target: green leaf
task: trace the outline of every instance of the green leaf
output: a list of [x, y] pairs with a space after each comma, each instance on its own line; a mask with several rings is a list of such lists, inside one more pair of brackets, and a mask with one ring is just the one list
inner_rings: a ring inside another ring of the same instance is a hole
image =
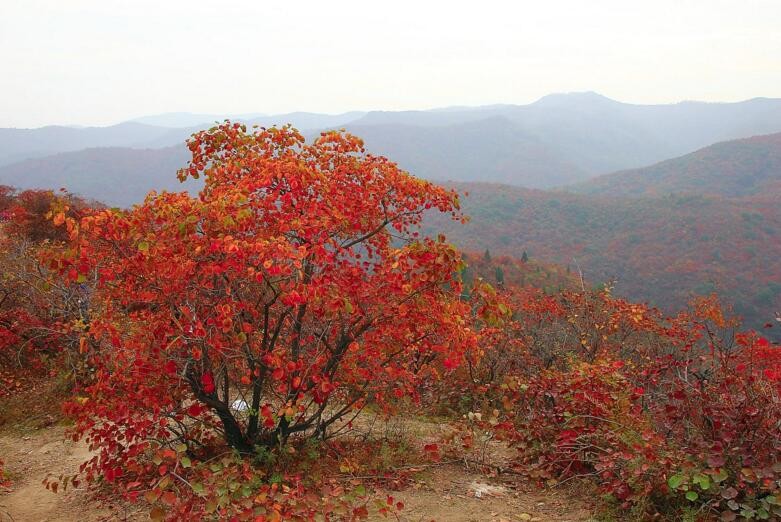
[[205, 492], [205, 489], [202, 483], [198, 482], [196, 482], [192, 484], [192, 488], [194, 492], [200, 496], [203, 496]]
[[145, 241], [143, 241], [138, 244], [138, 250], [142, 252], [148, 252], [149, 250], [149, 243]]
[[698, 484], [703, 491], [710, 489], [711, 483], [710, 478], [706, 475], [702, 474], [695, 474], [692, 480], [696, 484]]
[[685, 496], [687, 500], [694, 502], [698, 499], [698, 493], [694, 491], [688, 491]]
[[191, 460], [189, 457], [183, 456], [180, 461], [183, 468], [190, 468], [192, 465]]
[[77, 283], [83, 283], [87, 281], [87, 279], [86, 275], [82, 274], [79, 274], [77, 278]]
[[671, 476], [668, 480], [668, 485], [671, 489], [675, 490], [676, 489], [682, 484], [684, 480], [684, 476], [680, 474], [678, 474]]

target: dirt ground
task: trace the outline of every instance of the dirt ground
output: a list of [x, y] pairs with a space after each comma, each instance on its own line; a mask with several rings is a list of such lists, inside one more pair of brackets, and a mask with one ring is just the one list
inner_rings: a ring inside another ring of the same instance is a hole
[[[511, 479], [505, 482], [487, 478], [476, 473], [471, 473], [460, 466], [452, 465], [434, 469], [431, 474], [404, 491], [391, 493], [396, 501], [402, 501], [405, 506], [401, 515], [401, 521], [418, 522], [438, 521], [471, 522], [489, 521], [496, 522], [537, 521], [592, 521], [591, 512], [582, 501], [573, 501], [565, 491], [531, 491], [528, 486]], [[370, 520], [384, 520], [376, 517]]]
[[[59, 425], [20, 433], [6, 430], [0, 434], [0, 453], [14, 484], [8, 489], [0, 492], [0, 521], [29, 522], [56, 521], [69, 522], [132, 521], [149, 520], [144, 509], [130, 509], [120, 504], [111, 505], [95, 500], [88, 490], [81, 487], [58, 493], [49, 492], [41, 483], [48, 477], [75, 473], [80, 463], [88, 459], [90, 452], [84, 443], [75, 443], [65, 438], [65, 429]], [[512, 477], [504, 481], [488, 478], [461, 466], [452, 464], [422, 471], [410, 487], [403, 491], [386, 492], [406, 505], [400, 520], [409, 522], [438, 521], [468, 522], [475, 521], [582, 521], [590, 519], [590, 511], [583, 502], [574, 501], [569, 491], [537, 491]], [[371, 520], [389, 520], [375, 517]]]
[[61, 427], [50, 427], [34, 431], [19, 433], [10, 432], [0, 434], [0, 452], [12, 481], [11, 487], [4, 491], [0, 491], [0, 521], [28, 522], [59, 521], [71, 521], [90, 522], [122, 520], [144, 520], [136, 511], [135, 518], [121, 506], [104, 505], [92, 499], [92, 495], [82, 487], [69, 489], [65, 492], [54, 493], [46, 489], [42, 482], [48, 477], [58, 478], [61, 474], [72, 475], [78, 470], [79, 465], [90, 457], [90, 452], [84, 442], [76, 443], [65, 439], [65, 430]]

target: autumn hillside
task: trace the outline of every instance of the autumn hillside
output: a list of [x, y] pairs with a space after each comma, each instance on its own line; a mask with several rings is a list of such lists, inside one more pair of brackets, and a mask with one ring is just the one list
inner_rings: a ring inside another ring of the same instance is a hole
[[482, 252], [463, 252], [462, 257], [466, 266], [461, 272], [461, 277], [467, 289], [471, 288], [475, 283], [481, 280], [499, 289], [510, 287], [529, 287], [541, 290], [546, 293], [551, 294], [567, 290], [575, 290], [582, 287], [578, 276], [572, 268], [530, 259], [523, 253], [517, 257], [505, 255], [492, 255], [489, 249]]
[[429, 226], [443, 229], [459, 247], [477, 251], [488, 249], [495, 255], [519, 255], [525, 250], [530, 257], [581, 269], [586, 280], [593, 285], [614, 281], [616, 292], [635, 300], [649, 301], [670, 311], [682, 307], [692, 296], [718, 292], [753, 328], [760, 328], [781, 310], [781, 206], [776, 198], [724, 198], [694, 195], [676, 195], [654, 198], [615, 198], [540, 191], [498, 185], [473, 183], [454, 185], [459, 191], [469, 193], [463, 200], [464, 212], [472, 217], [464, 227], [433, 216]]
[[684, 156], [664, 161], [648, 167], [604, 175], [572, 187], [574, 191], [587, 194], [598, 194], [629, 197], [662, 196], [675, 193], [703, 194], [730, 197], [773, 194], [781, 200], [781, 133], [777, 133], [718, 143]]

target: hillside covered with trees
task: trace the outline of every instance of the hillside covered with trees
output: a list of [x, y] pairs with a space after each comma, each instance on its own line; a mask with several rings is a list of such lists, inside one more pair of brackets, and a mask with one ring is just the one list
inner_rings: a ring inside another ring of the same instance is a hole
[[696, 194], [728, 197], [757, 196], [781, 198], [781, 134], [777, 133], [718, 143], [681, 157], [668, 160], [648, 167], [601, 176], [570, 188], [577, 192], [588, 194], [599, 194], [620, 197], [655, 197], [673, 194]]
[[580, 271], [591, 285], [614, 284], [616, 293], [634, 300], [647, 301], [668, 311], [679, 309], [693, 296], [717, 293], [754, 328], [760, 328], [778, 316], [781, 305], [781, 207], [778, 198], [768, 194], [753, 197], [729, 198], [694, 195], [674, 195], [652, 198], [620, 198], [528, 190], [500, 185], [480, 184], [461, 184], [454, 187], [467, 195], [462, 201], [464, 212], [472, 218], [465, 226], [454, 226], [432, 215], [430, 227], [444, 230], [458, 246], [471, 250], [490, 249], [492, 253], [517, 256], [525, 250], [531, 258], [554, 262]]

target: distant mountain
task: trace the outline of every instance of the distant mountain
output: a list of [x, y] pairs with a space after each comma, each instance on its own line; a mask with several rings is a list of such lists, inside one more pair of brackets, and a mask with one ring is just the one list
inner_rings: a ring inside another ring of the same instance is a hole
[[[581, 171], [580, 180], [622, 169], [641, 167], [693, 151], [716, 142], [781, 131], [781, 99], [759, 98], [737, 103], [715, 103], [685, 102], [669, 105], [637, 105], [618, 102], [595, 93], [552, 94], [528, 105], [501, 105], [464, 109], [454, 108], [436, 111], [371, 112], [350, 125], [354, 128], [383, 125], [403, 125], [407, 127], [438, 128], [499, 117], [506, 119], [514, 126], [518, 140], [532, 138], [545, 147], [561, 162], [576, 166]], [[551, 188], [555, 183], [531, 183], [520, 177], [510, 182], [515, 185], [539, 188]], [[503, 181], [499, 178], [482, 177], [476, 172], [469, 180], [476, 181]], [[560, 178], [553, 164], [546, 167], [553, 178]], [[469, 148], [469, 154], [482, 155], [478, 145]], [[375, 141], [383, 143], [398, 138], [378, 136]], [[405, 159], [397, 157], [400, 163]]]
[[[0, 129], [0, 166], [28, 159], [42, 157], [58, 153], [99, 147], [148, 148], [164, 148], [183, 144], [194, 132], [214, 125], [214, 119], [184, 127], [169, 127], [131, 121], [108, 127], [76, 127], [54, 126], [31, 129]], [[316, 114], [299, 112], [272, 116], [261, 116], [245, 120], [248, 125], [270, 126], [291, 123], [299, 129], [307, 130], [341, 126], [364, 115], [361, 111], [334, 115]], [[162, 123], [175, 121], [179, 117], [175, 114], [169, 117], [165, 115], [151, 117], [147, 120]], [[198, 119], [199, 115], [189, 115]]]
[[177, 180], [176, 171], [187, 163], [189, 152], [183, 145], [164, 149], [134, 149], [109, 147], [62, 153], [42, 158], [32, 159], [0, 168], [0, 185], [7, 185], [22, 189], [36, 188], [53, 189], [64, 188], [84, 198], [97, 200], [112, 206], [126, 207], [142, 201], [150, 190], [197, 191], [200, 183], [191, 179], [183, 185]]
[[0, 129], [0, 166], [26, 159], [45, 156], [60, 152], [74, 151], [94, 147], [133, 147], [158, 138], [166, 134], [170, 129], [131, 122], [127, 122], [108, 127], [88, 127], [80, 128], [60, 126], [51, 126], [34, 129]]
[[267, 127], [274, 126], [281, 126], [289, 123], [300, 130], [307, 130], [331, 128], [338, 128], [356, 121], [363, 117], [367, 113], [358, 111], [352, 111], [333, 115], [304, 112], [297, 112], [266, 116], [251, 119], [246, 122], [250, 125], [255, 125]]
[[485, 180], [510, 184], [522, 183], [534, 187], [560, 185], [582, 179], [587, 174], [577, 165], [570, 162], [537, 137], [522, 130], [507, 118], [499, 115], [471, 121], [437, 126], [420, 126], [395, 123], [368, 125], [356, 123], [346, 126], [347, 130], [363, 138], [367, 149], [373, 153], [384, 155], [394, 160], [403, 168], [422, 178], [440, 181], [462, 181]]
[[[441, 181], [467, 181], [478, 178], [511, 184], [521, 179], [534, 186], [565, 185], [582, 179], [584, 172], [576, 166], [560, 159], [557, 154], [535, 137], [522, 132], [504, 117], [494, 117], [473, 122], [435, 127], [395, 125], [346, 126], [347, 130], [361, 136], [371, 152], [385, 155], [397, 161], [401, 167], [421, 177]], [[142, 179], [149, 181], [148, 190], [161, 188], [159, 180], [174, 179], [176, 170], [185, 165], [188, 158], [184, 145], [156, 149], [159, 144], [170, 142], [183, 143], [190, 134], [190, 129], [169, 129], [169, 133], [180, 133], [175, 137], [168, 133], [158, 138], [156, 144], [143, 143], [137, 148], [88, 149], [28, 160], [0, 167], [0, 182], [20, 187], [53, 188], [66, 187], [84, 196], [124, 206], [139, 202], [144, 192], [118, 190], [133, 171]], [[320, 131], [304, 131], [310, 140]], [[104, 189], [113, 191], [103, 194]]]
[[705, 194], [729, 197], [752, 195], [766, 195], [772, 192], [777, 193], [781, 204], [781, 133], [717, 143], [684, 156], [668, 160], [645, 168], [623, 171], [601, 176], [569, 188], [578, 193], [636, 197], [645, 196], [656, 196], [674, 193]]
[[[267, 126], [289, 123], [311, 135], [323, 129], [344, 127], [365, 138], [369, 151], [386, 154], [416, 175], [439, 180], [497, 182], [536, 188], [547, 188], [580, 182], [605, 173], [641, 167], [691, 152], [716, 142], [781, 131], [781, 99], [759, 98], [737, 103], [709, 103], [687, 102], [671, 105], [635, 105], [618, 102], [594, 93], [552, 94], [528, 105], [495, 105], [480, 107], [452, 107], [428, 111], [358, 112], [330, 115], [302, 112], [251, 118], [245, 122], [251, 125]], [[153, 116], [139, 121], [156, 124], [129, 122], [112, 127], [79, 129], [60, 127], [28, 130], [0, 129], [0, 165], [61, 152], [96, 147], [164, 148], [183, 143], [192, 133], [211, 124], [207, 122], [181, 127], [184, 122], [215, 115], [190, 115], [174, 114]]]
[[[760, 328], [781, 310], [781, 198], [758, 196], [729, 198], [694, 195], [679, 195], [654, 198], [623, 198], [532, 190], [495, 184], [465, 183], [454, 185], [457, 190], [470, 194], [462, 199], [462, 208], [472, 218], [465, 226], [434, 214], [427, 219], [430, 230], [441, 230], [461, 249], [480, 252], [489, 249], [492, 254], [519, 257], [525, 250], [531, 258], [570, 266], [572, 272], [581, 269], [586, 280], [594, 284], [616, 280], [615, 292], [635, 300], [648, 301], [670, 312], [683, 308], [691, 296], [715, 291], [743, 316], [750, 327]], [[769, 333], [781, 340], [781, 331]]]
[[136, 118], [130, 121], [149, 125], [172, 128], [179, 128], [209, 125], [216, 121], [221, 121], [225, 119], [238, 120], [247, 120], [262, 117], [267, 115], [261, 113], [257, 113], [238, 115], [214, 114], [200, 114], [184, 112], [171, 112]]

